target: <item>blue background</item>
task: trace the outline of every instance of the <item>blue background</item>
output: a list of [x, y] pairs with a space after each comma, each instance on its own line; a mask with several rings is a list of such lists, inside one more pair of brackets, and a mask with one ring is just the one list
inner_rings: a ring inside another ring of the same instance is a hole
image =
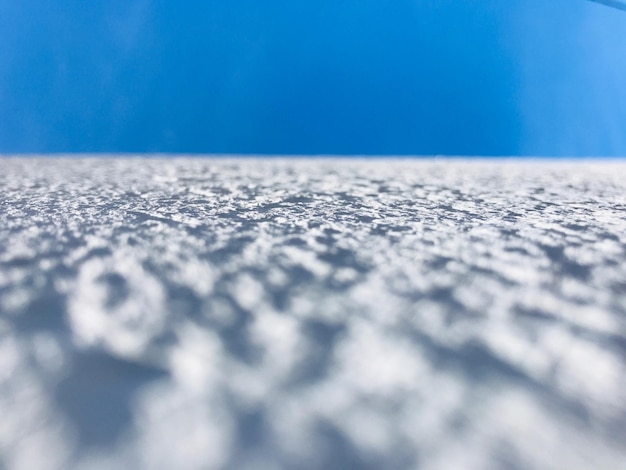
[[0, 0], [0, 152], [176, 152], [191, 153], [541, 155], [567, 156], [626, 155], [626, 13], [583, 0], [213, 0], [176, 2], [163, 0], [58, 0], [53, 2]]

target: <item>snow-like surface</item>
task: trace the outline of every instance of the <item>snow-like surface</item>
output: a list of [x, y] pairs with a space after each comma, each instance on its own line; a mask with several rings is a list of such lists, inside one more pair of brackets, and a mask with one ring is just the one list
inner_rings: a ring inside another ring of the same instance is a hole
[[626, 164], [482, 161], [119, 159], [0, 159], [0, 467], [15, 469], [51, 468], [404, 469], [622, 469], [626, 460]]

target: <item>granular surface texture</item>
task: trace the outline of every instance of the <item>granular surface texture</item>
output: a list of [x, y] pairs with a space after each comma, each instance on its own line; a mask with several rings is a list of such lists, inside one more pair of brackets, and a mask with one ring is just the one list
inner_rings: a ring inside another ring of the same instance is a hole
[[371, 469], [623, 469], [626, 461], [626, 163], [553, 161], [132, 158], [0, 158], [0, 468]]

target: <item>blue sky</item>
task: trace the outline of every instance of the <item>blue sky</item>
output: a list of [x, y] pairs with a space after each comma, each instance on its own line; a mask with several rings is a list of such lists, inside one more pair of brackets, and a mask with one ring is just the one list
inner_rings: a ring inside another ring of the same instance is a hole
[[213, 0], [178, 2], [163, 0], [58, 0], [54, 2], [0, 0], [0, 152], [143, 152], [301, 154], [540, 155], [567, 156], [626, 155], [626, 13], [584, 0], [314, 0]]

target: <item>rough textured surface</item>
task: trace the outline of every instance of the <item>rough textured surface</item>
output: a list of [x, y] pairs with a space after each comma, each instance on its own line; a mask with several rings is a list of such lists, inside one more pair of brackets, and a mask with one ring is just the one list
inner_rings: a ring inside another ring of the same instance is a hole
[[626, 164], [614, 163], [411, 161], [133, 159], [0, 159], [0, 468], [149, 468], [450, 469], [624, 469], [626, 450]]

